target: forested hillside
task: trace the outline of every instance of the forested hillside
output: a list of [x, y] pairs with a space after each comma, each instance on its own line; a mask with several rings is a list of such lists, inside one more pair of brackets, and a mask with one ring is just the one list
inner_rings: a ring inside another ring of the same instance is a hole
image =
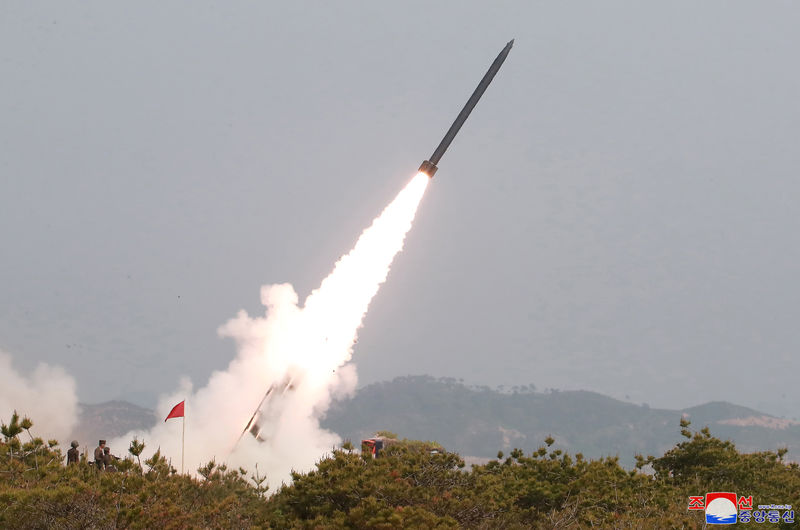
[[675, 427], [683, 416], [699, 427], [707, 425], [722, 439], [731, 439], [745, 451], [774, 450], [781, 446], [789, 448], [788, 459], [800, 459], [800, 426], [797, 422], [773, 417], [751, 409], [721, 402], [710, 403], [682, 410], [657, 409], [620, 401], [597, 393], [584, 391], [563, 391], [535, 392], [532, 387], [511, 388], [504, 392], [486, 387], [469, 387], [453, 379], [437, 379], [427, 376], [409, 376], [367, 386], [359, 390], [354, 398], [335, 403], [322, 424], [344, 437], [360, 439], [382, 429], [389, 429], [417, 439], [435, 439], [447, 448], [464, 455], [493, 456], [498, 449], [522, 448], [525, 452], [535, 450], [544, 438], [553, 436], [557, 448], [594, 457], [619, 455], [625, 466], [633, 466], [635, 453], [660, 454], [679, 441], [681, 437]]

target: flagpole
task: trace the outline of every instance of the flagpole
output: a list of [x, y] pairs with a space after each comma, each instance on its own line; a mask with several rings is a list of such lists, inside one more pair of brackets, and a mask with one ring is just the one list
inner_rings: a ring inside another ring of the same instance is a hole
[[181, 417], [182, 419], [182, 428], [181, 451], [181, 474], [183, 474], [184, 470], [185, 435], [185, 399], [174, 406], [165, 419], [165, 422], [172, 418]]
[[184, 413], [182, 424], [182, 445], [181, 466], [181, 474], [185, 473], [184, 472], [184, 460], [185, 438], [185, 410]]

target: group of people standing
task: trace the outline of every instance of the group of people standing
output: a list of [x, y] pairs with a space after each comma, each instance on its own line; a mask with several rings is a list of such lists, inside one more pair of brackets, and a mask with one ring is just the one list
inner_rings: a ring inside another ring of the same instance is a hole
[[[94, 451], [94, 463], [98, 470], [117, 471], [112, 461], [120, 459], [110, 453], [110, 449], [106, 444], [106, 440], [100, 439], [97, 447]], [[67, 465], [79, 463], [80, 459], [79, 443], [76, 439], [71, 442], [71, 447], [67, 452]]]

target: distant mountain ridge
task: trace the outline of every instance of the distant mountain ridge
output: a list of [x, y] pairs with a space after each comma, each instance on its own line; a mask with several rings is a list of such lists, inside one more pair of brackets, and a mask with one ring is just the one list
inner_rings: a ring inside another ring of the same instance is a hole
[[580, 452], [589, 457], [618, 454], [625, 465], [633, 464], [635, 453], [660, 455], [681, 440], [679, 422], [682, 416], [688, 417], [696, 431], [707, 425], [714, 436], [733, 440], [740, 449], [747, 452], [788, 447], [788, 458], [795, 459], [800, 455], [800, 423], [771, 416], [755, 410], [725, 402], [713, 402], [681, 410], [656, 409], [624, 402], [590, 391], [500, 392], [484, 387], [469, 387], [453, 379], [437, 379], [427, 376], [409, 376], [365, 386], [351, 399], [334, 403], [323, 422], [324, 426], [347, 438], [357, 440], [378, 430], [391, 430], [407, 438], [436, 440], [447, 448], [465, 455], [492, 457], [498, 451], [519, 448], [527, 452], [537, 449], [549, 434], [555, 438], [557, 446], [572, 453]]
[[[78, 440], [82, 447], [95, 447], [100, 439], [108, 440], [125, 434], [131, 430], [149, 428], [154, 424], [155, 417], [153, 411], [125, 401], [115, 400], [97, 404], [80, 404], [80, 411], [79, 420], [70, 438]], [[127, 447], [111, 447], [113, 454], [120, 456], [127, 454]]]
[[[733, 440], [741, 451], [748, 452], [788, 447], [788, 459], [798, 460], [800, 456], [800, 422], [774, 417], [749, 408], [725, 402], [712, 402], [681, 410], [656, 409], [620, 401], [594, 392], [584, 391], [565, 391], [535, 392], [532, 387], [522, 387], [510, 392], [503, 392], [486, 387], [469, 387], [451, 378], [439, 379], [428, 376], [407, 376], [362, 387], [352, 399], [335, 402], [321, 424], [343, 437], [357, 441], [379, 430], [390, 430], [406, 438], [438, 441], [445, 447], [464, 455], [487, 458], [495, 456], [498, 450], [517, 448], [530, 452], [538, 448], [549, 434], [555, 438], [556, 446], [572, 453], [580, 452], [589, 457], [618, 454], [625, 465], [632, 465], [636, 453], [660, 455], [682, 439], [679, 430], [679, 419], [686, 415], [696, 431], [707, 425], [716, 437]], [[135, 429], [147, 429], [155, 423], [154, 412], [121, 400], [82, 406], [81, 418], [73, 436], [84, 445], [94, 446], [99, 438], [110, 439]], [[127, 448], [114, 447], [115, 454], [124, 454]]]

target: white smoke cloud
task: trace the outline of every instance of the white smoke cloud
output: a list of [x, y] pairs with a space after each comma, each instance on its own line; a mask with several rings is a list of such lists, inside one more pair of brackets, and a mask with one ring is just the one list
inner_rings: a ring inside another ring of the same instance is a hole
[[0, 420], [8, 424], [15, 409], [21, 416], [27, 416], [35, 423], [30, 432], [45, 439], [58, 439], [63, 445], [77, 423], [79, 410], [75, 381], [62, 367], [39, 363], [28, 378], [16, 371], [12, 365], [12, 356], [0, 350]]
[[[160, 400], [156, 413], [163, 419], [174, 405], [185, 399], [185, 471], [191, 473], [211, 458], [254, 471], [256, 463], [261, 474], [266, 474], [272, 487], [289, 480], [291, 470], [308, 471], [320, 457], [341, 441], [338, 435], [320, 428], [319, 422], [333, 399], [354, 392], [357, 380], [355, 366], [349, 363], [357, 334], [371, 300], [387, 277], [392, 260], [401, 249], [429, 179], [425, 174], [418, 174], [360, 237], [354, 248], [337, 262], [331, 274], [299, 305], [299, 297], [290, 284], [262, 286], [260, 299], [266, 308], [265, 316], [252, 317], [242, 311], [219, 329], [220, 336], [234, 338], [238, 353], [226, 370], [213, 373], [205, 387], [195, 391], [188, 380], [182, 381], [179, 389]], [[150, 453], [159, 447], [177, 468], [181, 458], [181, 418], [159, 423], [148, 432], [130, 433], [110, 444], [116, 447], [127, 447], [133, 436], [144, 440]], [[239, 437], [267, 391], [274, 384], [274, 390], [259, 409], [262, 443], [248, 433]]]

